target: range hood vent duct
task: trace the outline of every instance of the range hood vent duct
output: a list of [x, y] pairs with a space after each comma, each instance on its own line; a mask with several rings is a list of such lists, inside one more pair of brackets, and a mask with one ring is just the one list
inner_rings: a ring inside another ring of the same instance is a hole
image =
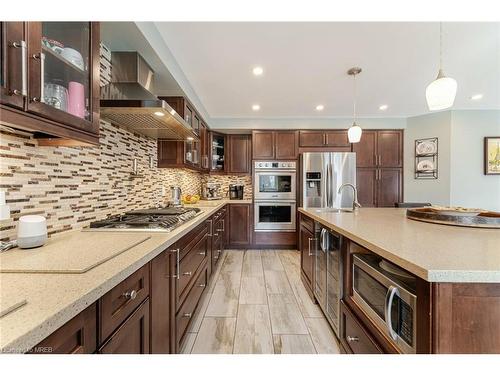
[[131, 131], [145, 135], [152, 138], [179, 140], [193, 139], [198, 141], [199, 137], [192, 128], [169, 104], [153, 95], [154, 72], [138, 52], [112, 52], [112, 82], [101, 88], [100, 113], [101, 118]]

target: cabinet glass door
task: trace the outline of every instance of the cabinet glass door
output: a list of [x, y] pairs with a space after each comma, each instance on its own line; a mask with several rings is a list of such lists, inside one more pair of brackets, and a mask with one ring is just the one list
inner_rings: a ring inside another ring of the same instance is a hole
[[93, 77], [93, 54], [92, 27], [90, 22], [30, 22], [29, 27], [29, 45], [30, 57], [29, 110], [47, 118], [89, 131], [89, 124], [92, 120], [94, 94], [92, 81]]

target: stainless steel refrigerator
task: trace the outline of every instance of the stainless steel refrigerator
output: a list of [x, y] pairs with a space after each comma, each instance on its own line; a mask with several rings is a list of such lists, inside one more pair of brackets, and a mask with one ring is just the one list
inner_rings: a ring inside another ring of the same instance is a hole
[[353, 196], [353, 190], [348, 188], [342, 189], [341, 193], [337, 193], [339, 188], [343, 183], [352, 183], [356, 188], [356, 154], [352, 152], [334, 152], [330, 153], [320, 152], [309, 152], [301, 154], [300, 162], [301, 172], [301, 194], [300, 205], [305, 208], [309, 207], [330, 208], [352, 208]]

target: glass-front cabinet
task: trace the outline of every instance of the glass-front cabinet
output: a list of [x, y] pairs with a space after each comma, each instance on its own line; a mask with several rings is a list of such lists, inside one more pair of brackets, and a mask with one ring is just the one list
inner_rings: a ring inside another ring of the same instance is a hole
[[[17, 102], [17, 107], [36, 116], [60, 125], [60, 131], [55, 131], [56, 135], [65, 136], [65, 129], [97, 135], [99, 126], [99, 24], [91, 22], [28, 22], [24, 23], [2, 23], [2, 86], [10, 86], [7, 95], [24, 98], [21, 106]], [[1, 103], [13, 107], [12, 99], [9, 103], [2, 90]]]

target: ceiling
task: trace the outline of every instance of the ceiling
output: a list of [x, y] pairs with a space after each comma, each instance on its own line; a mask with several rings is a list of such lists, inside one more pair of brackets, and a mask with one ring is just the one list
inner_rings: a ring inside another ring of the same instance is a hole
[[[184, 23], [156, 22], [156, 27], [211, 118], [291, 118], [352, 117], [353, 81], [345, 72], [351, 67], [359, 66], [364, 70], [357, 78], [358, 103], [357, 110], [360, 117], [406, 117], [428, 113], [425, 98], [425, 88], [437, 75], [439, 60], [439, 23], [351, 23]], [[443, 67], [446, 74], [456, 79], [459, 84], [454, 109], [500, 109], [500, 23], [444, 23], [443, 28]], [[264, 67], [264, 75], [255, 78], [251, 69], [257, 65]], [[470, 96], [482, 93], [484, 97], [478, 101], [471, 101]], [[252, 104], [259, 104], [261, 108], [258, 112], [252, 111]], [[314, 110], [319, 103], [325, 106], [322, 112]], [[385, 104], [388, 110], [382, 111], [378, 108]]]

